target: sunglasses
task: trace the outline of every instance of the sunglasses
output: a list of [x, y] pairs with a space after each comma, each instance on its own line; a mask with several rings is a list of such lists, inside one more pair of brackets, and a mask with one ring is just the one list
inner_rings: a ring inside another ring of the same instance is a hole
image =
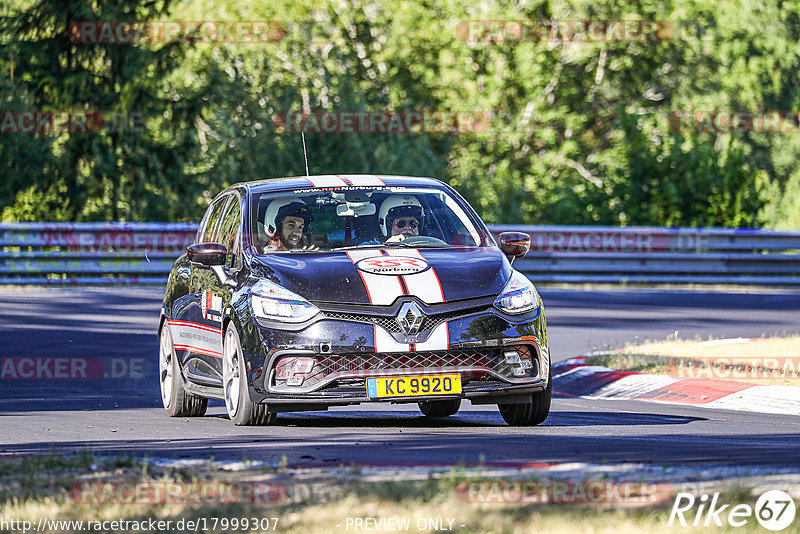
[[419, 225], [418, 221], [414, 219], [406, 221], [405, 219], [398, 219], [400, 220], [396, 220], [392, 223], [398, 228], [403, 228], [408, 224], [410, 228], [417, 228]]

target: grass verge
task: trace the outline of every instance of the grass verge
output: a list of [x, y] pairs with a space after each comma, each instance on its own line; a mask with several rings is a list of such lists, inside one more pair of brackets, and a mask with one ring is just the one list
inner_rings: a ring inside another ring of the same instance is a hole
[[[269, 532], [307, 533], [338, 532], [401, 532], [520, 533], [539, 531], [569, 534], [580, 532], [619, 534], [647, 532], [708, 532], [720, 529], [691, 526], [696, 508], [692, 510], [687, 527], [667, 526], [676, 487], [649, 502], [618, 502], [613, 498], [588, 503], [573, 491], [550, 493], [546, 503], [531, 502], [543, 494], [508, 491], [515, 482], [507, 480], [495, 487], [497, 479], [480, 479], [458, 469], [429, 476], [423, 480], [372, 480], [351, 469], [340, 468], [329, 473], [298, 473], [279, 468], [225, 472], [212, 468], [160, 468], [132, 458], [97, 458], [87, 454], [74, 457], [59, 456], [0, 459], [0, 484], [5, 489], [0, 498], [0, 523], [14, 521], [39, 525], [42, 518], [63, 523], [49, 523], [49, 531], [62, 532], [140, 532], [144, 531]], [[256, 503], [251, 494], [195, 490], [187, 493], [186, 488], [239, 487], [267, 485], [274, 490], [272, 497]], [[754, 505], [758, 496], [746, 487], [721, 491], [718, 502]], [[155, 487], [184, 488], [159, 494], [160, 498], [147, 491], [122, 492], [120, 488], [151, 488]], [[747, 524], [735, 532], [754, 532], [760, 528], [752, 516]], [[76, 488], [108, 487], [90, 494], [76, 492]], [[154, 529], [141, 529], [149, 520], [164, 522]], [[0, 527], [3, 532], [18, 532], [22, 529]], [[800, 532], [796, 525], [782, 532]], [[526, 480], [532, 484], [546, 485], [545, 481]], [[83, 527], [65, 522], [84, 521]], [[89, 522], [99, 522], [96, 528], [88, 527]], [[469, 490], [478, 482], [479, 491]]]

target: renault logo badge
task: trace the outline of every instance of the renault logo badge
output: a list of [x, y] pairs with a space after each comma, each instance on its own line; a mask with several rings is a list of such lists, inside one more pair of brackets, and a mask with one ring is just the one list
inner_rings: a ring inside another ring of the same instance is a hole
[[424, 314], [417, 304], [413, 302], [407, 302], [402, 305], [396, 318], [398, 324], [406, 335], [412, 335], [418, 333], [424, 319]]

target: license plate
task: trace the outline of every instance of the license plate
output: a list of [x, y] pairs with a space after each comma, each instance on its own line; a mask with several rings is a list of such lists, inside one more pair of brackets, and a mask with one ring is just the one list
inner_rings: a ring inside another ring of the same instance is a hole
[[367, 378], [367, 395], [372, 398], [434, 395], [453, 394], [461, 393], [461, 379], [460, 374], [450, 374], [448, 375], [431, 375], [371, 378]]

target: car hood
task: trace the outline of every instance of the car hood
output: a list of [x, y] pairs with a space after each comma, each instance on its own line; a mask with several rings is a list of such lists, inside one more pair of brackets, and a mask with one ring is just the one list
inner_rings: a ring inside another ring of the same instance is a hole
[[[388, 305], [404, 295], [414, 296], [427, 304], [432, 304], [497, 295], [510, 277], [512, 270], [508, 261], [498, 248], [480, 248], [426, 249], [394, 248], [380, 249], [376, 248], [320, 253], [276, 254], [255, 256], [252, 266], [254, 275], [268, 279], [313, 302]], [[400, 266], [401, 271], [393, 271], [391, 265], [397, 265], [396, 259], [404, 259], [401, 264], [410, 264], [411, 268]], [[377, 274], [375, 266], [380, 270], [385, 265], [390, 266], [388, 270], [399, 274]], [[408, 268], [409, 274], [401, 274]]]

